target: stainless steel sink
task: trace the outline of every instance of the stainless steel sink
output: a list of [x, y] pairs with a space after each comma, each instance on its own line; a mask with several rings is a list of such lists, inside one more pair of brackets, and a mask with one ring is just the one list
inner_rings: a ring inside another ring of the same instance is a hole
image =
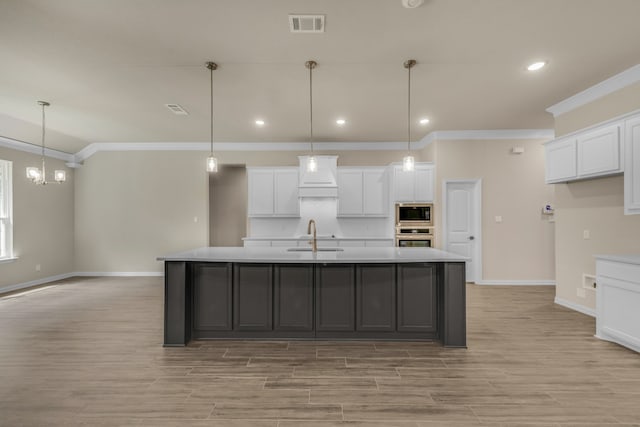
[[[337, 252], [342, 251], [345, 249], [333, 247], [322, 247], [317, 249], [318, 252]], [[312, 252], [312, 248], [308, 247], [295, 247], [293, 248], [288, 248], [287, 251], [294, 252]]]

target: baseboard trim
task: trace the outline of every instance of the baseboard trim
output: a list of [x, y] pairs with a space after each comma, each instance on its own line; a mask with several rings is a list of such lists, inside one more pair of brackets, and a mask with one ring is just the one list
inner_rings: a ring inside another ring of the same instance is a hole
[[481, 280], [474, 283], [480, 285], [502, 285], [525, 286], [555, 286], [556, 282], [553, 280]]
[[26, 282], [0, 287], [0, 293], [12, 292], [13, 291], [32, 287], [48, 283], [73, 277], [160, 277], [164, 276], [164, 272], [72, 272], [53, 276], [46, 277]]
[[71, 275], [82, 277], [159, 277], [164, 276], [164, 272], [75, 272]]
[[580, 304], [575, 303], [555, 296], [554, 303], [559, 305], [592, 317], [596, 317], [596, 313], [595, 310]]
[[69, 278], [74, 276], [74, 273], [66, 273], [58, 275], [45, 277], [43, 278], [21, 283], [17, 284], [0, 287], [0, 293], [12, 292], [13, 291], [32, 287], [52, 282]]

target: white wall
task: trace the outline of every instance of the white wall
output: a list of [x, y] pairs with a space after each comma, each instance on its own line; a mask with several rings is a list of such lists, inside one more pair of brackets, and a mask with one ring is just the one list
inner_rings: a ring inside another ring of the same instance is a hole
[[208, 175], [204, 168], [204, 154], [196, 152], [101, 152], [89, 158], [77, 172], [75, 203], [75, 243], [76, 247], [75, 272], [162, 272], [162, 263], [156, 261], [156, 257], [170, 253], [208, 245]]
[[[624, 215], [623, 184], [623, 176], [616, 176], [562, 184], [555, 184], [556, 224], [556, 298], [591, 310], [595, 310], [595, 292], [582, 290], [582, 274], [595, 274], [595, 254], [610, 254], [639, 253], [640, 246], [640, 215]], [[560, 136], [636, 110], [640, 110], [640, 82], [601, 98], [565, 114], [558, 116], [555, 123], [556, 135]], [[583, 230], [590, 230], [590, 239], [586, 241], [583, 237]]]
[[[13, 161], [13, 206], [14, 228], [13, 234], [14, 254], [19, 258], [12, 262], [0, 264], [0, 291], [6, 290], [20, 284], [40, 281], [44, 279], [73, 272], [74, 248], [73, 232], [74, 216], [74, 171], [68, 168], [59, 160], [47, 158], [46, 165], [52, 181], [52, 174], [54, 169], [65, 169], [67, 173], [67, 182], [60, 184], [54, 183], [39, 187], [26, 178], [25, 168], [29, 166], [40, 166], [42, 160], [39, 156], [11, 149], [0, 147], [0, 159]], [[36, 265], [40, 265], [40, 271], [36, 271]]]
[[[435, 220], [439, 237], [436, 244], [440, 246], [442, 231], [442, 181], [448, 179], [482, 179], [482, 264], [484, 281], [533, 281], [545, 283], [554, 280], [554, 223], [541, 213], [543, 205], [553, 200], [553, 187], [544, 185], [544, 152], [541, 140], [472, 140], [468, 141], [438, 141], [435, 148], [436, 180], [436, 213]], [[510, 151], [514, 147], [525, 148], [524, 154], [514, 154]], [[502, 216], [502, 223], [495, 222], [495, 216]]]

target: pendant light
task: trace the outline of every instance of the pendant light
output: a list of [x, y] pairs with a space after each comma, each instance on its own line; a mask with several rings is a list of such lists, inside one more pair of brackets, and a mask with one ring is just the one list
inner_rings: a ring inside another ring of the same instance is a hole
[[411, 68], [416, 65], [416, 61], [411, 59], [404, 62], [404, 66], [408, 71], [408, 88], [407, 129], [407, 146], [408, 150], [407, 154], [403, 159], [403, 171], [413, 171], [415, 168], [415, 160], [411, 153], [411, 87]]
[[[50, 106], [50, 103], [45, 101], [38, 101], [38, 103], [42, 108], [42, 168], [40, 169], [36, 167], [27, 167], [26, 172], [27, 178], [37, 185], [45, 185], [49, 182], [46, 179], [45, 154], [45, 107]], [[66, 172], [63, 170], [54, 170], [54, 182], [61, 183], [66, 180]]]
[[213, 83], [213, 71], [217, 69], [217, 64], [213, 62], [206, 62], [206, 66], [210, 71], [210, 111], [211, 115], [210, 124], [210, 154], [206, 161], [206, 170], [210, 173], [214, 173], [218, 171], [218, 161], [213, 152], [214, 130], [214, 118]]
[[312, 85], [312, 70], [317, 66], [317, 62], [310, 60], [305, 63], [306, 68], [309, 69], [309, 81], [310, 121], [310, 139], [309, 137], [311, 153], [308, 157], [307, 162], [307, 172], [317, 172], [317, 161], [314, 155], [313, 142], [313, 108]]

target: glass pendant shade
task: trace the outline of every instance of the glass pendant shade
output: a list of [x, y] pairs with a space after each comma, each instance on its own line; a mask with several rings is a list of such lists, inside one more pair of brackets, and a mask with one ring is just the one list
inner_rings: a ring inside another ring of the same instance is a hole
[[26, 174], [27, 178], [35, 182], [41, 179], [41, 170], [36, 167], [27, 167], [26, 170]]
[[209, 156], [206, 161], [206, 168], [207, 172], [212, 173], [217, 172], [218, 170], [218, 159], [212, 156]]
[[315, 156], [312, 155], [308, 157], [307, 164], [307, 172], [316, 172], [317, 170], [317, 161], [315, 157]]
[[413, 171], [415, 168], [415, 160], [413, 156], [409, 155], [408, 155], [403, 158], [403, 171]]

